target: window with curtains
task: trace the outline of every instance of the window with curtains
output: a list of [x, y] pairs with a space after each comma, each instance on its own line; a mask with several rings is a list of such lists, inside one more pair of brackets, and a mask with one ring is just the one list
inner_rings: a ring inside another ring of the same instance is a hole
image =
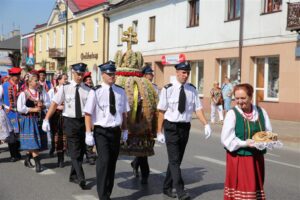
[[262, 6], [263, 10], [262, 13], [270, 13], [274, 12], [281, 11], [282, 7], [282, 0], [262, 0]]
[[56, 48], [56, 31], [53, 31], [53, 43], [52, 48]]
[[199, 96], [203, 96], [203, 91], [204, 73], [204, 62], [200, 60], [196, 60], [198, 61], [192, 61], [190, 62], [191, 68], [190, 76], [189, 79], [190, 79], [189, 82], [193, 84], [197, 89], [199, 94]]
[[84, 44], [85, 42], [85, 34], [86, 30], [85, 23], [82, 23], [81, 26], [81, 44]]
[[156, 27], [155, 29], [156, 23], [156, 18], [157, 17], [153, 16], [149, 18], [149, 38], [148, 42], [154, 42], [155, 40], [155, 31]]
[[136, 32], [137, 34], [138, 28], [138, 20], [136, 20], [132, 22], [132, 26], [133, 32]]
[[98, 41], [98, 37], [99, 33], [98, 35], [99, 29], [99, 23], [97, 18], [95, 19], [94, 20], [94, 41]]
[[64, 48], [65, 38], [64, 34], [64, 30], [65, 29], [61, 28], [61, 32], [60, 36], [61, 34], [60, 39], [60, 48]]
[[224, 78], [227, 77], [231, 80], [230, 81], [233, 85], [234, 86], [240, 83], [241, 81], [241, 70], [238, 58], [231, 58], [229, 59], [221, 59], [220, 62], [219, 70], [220, 72], [220, 77], [219, 79], [220, 83], [223, 83]]
[[46, 35], [46, 51], [50, 50], [49, 49], [49, 41], [50, 37], [48, 32]]
[[39, 52], [43, 51], [42, 50], [42, 35], [39, 35]]
[[255, 88], [261, 88], [263, 89], [263, 93], [258, 99], [258, 100], [269, 101], [278, 101], [279, 95], [279, 68], [280, 70], [279, 63], [279, 59], [278, 55], [273, 57], [262, 57], [256, 58], [256, 81]]
[[189, 5], [189, 15], [188, 13], [189, 18], [188, 25], [189, 27], [198, 26], [199, 24], [199, 0], [190, 0], [188, 1]]
[[118, 40], [117, 38], [118, 44], [116, 45], [121, 46], [122, 45], [122, 41], [123, 29], [123, 24], [119, 24], [118, 27]]
[[69, 26], [68, 33], [68, 46], [72, 46], [73, 42], [73, 31], [72, 26]]
[[229, 0], [227, 1], [228, 13], [227, 20], [232, 20], [239, 19], [240, 17], [241, 1], [242, 0]]

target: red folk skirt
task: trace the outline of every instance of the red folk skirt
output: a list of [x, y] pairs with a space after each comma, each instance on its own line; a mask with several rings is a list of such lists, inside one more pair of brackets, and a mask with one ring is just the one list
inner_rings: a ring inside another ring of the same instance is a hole
[[226, 173], [224, 193], [224, 200], [264, 200], [266, 199], [263, 187], [264, 183], [264, 154], [258, 154], [251, 156], [241, 156], [234, 153], [227, 152], [226, 159]]

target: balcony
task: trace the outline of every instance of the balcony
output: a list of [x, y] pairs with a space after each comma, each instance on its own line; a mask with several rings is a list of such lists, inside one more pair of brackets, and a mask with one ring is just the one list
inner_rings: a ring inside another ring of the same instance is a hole
[[295, 31], [300, 32], [300, 2], [295, 2], [297, 3], [288, 3], [288, 7], [287, 22], [287, 30], [291, 31]]
[[64, 58], [66, 57], [65, 48], [49, 48], [49, 57], [52, 58]]

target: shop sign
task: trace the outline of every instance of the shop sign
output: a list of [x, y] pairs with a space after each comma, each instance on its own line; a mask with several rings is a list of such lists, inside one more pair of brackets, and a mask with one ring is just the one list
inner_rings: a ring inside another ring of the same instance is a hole
[[177, 64], [181, 62], [184, 62], [186, 59], [184, 54], [177, 54], [175, 55], [163, 55], [162, 58], [162, 64], [165, 65], [173, 65]]
[[97, 61], [98, 57], [98, 53], [91, 53], [87, 52], [85, 53], [81, 53], [81, 57], [80, 55], [81, 59], [81, 60], [92, 59], [96, 59]]

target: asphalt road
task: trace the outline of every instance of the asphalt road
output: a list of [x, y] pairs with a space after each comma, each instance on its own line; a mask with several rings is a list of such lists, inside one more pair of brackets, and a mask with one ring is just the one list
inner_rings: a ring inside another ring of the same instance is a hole
[[[89, 190], [81, 190], [77, 185], [68, 182], [70, 163], [67, 157], [66, 168], [55, 168], [56, 158], [48, 158], [47, 152], [44, 152], [42, 163], [47, 169], [38, 175], [33, 169], [25, 168], [22, 160], [15, 163], [8, 162], [8, 158], [9, 154], [5, 145], [0, 145], [0, 200], [97, 200], [97, 196], [95, 180], [95, 167], [84, 163], [84, 169], [86, 176]], [[189, 141], [182, 165], [182, 172], [186, 188], [193, 199], [214, 200], [223, 199], [223, 187], [225, 172], [225, 152], [220, 142], [219, 134], [216, 134], [208, 140], [204, 140], [203, 131], [198, 129], [192, 129]], [[133, 177], [132, 171], [130, 165], [131, 157], [120, 157], [118, 161], [114, 188], [112, 196], [112, 200], [147, 200], [168, 199], [161, 194], [164, 177], [167, 164], [167, 157], [165, 145], [156, 144], [155, 149], [156, 155], [149, 159], [151, 169], [151, 173], [148, 185], [144, 186], [140, 184], [140, 180]], [[300, 152], [292, 151], [285, 149], [268, 151], [265, 157], [266, 168], [265, 189], [267, 199], [276, 200], [284, 200], [282, 199], [296, 200], [300, 199]]]

